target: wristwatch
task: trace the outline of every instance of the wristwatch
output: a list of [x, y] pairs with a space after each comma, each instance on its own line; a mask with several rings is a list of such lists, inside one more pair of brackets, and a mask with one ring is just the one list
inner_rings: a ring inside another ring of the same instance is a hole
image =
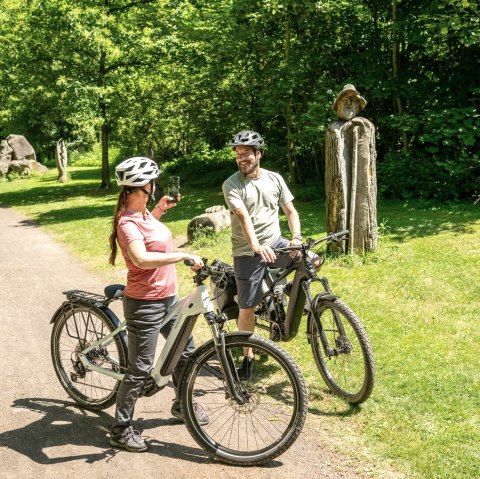
[[292, 239], [292, 240], [296, 240], [294, 239], [301, 241], [303, 240], [303, 238], [301, 234], [297, 234], [293, 236]]

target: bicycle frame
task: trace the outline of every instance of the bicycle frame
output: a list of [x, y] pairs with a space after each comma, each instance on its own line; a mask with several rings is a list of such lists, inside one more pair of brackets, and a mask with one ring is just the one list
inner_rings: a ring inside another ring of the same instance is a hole
[[[190, 336], [199, 314], [203, 313], [209, 325], [220, 362], [221, 363], [228, 392], [237, 402], [245, 402], [241, 392], [237, 390], [235, 374], [231, 369], [225, 351], [225, 336], [243, 334], [248, 335], [252, 333], [225, 333], [218, 328], [214, 311], [214, 307], [206, 286], [200, 282], [192, 293], [182, 298], [170, 309], [165, 317], [165, 322], [177, 316], [177, 317], [159, 357], [151, 373], [151, 377], [159, 388], [163, 388], [168, 382]], [[96, 348], [106, 346], [112, 342], [114, 336], [126, 329], [126, 321], [123, 321], [116, 329], [106, 336], [90, 345], [79, 354], [79, 358], [86, 370], [96, 371], [119, 380], [123, 380], [124, 374], [93, 364], [88, 360], [88, 353]], [[108, 313], [114, 315], [110, 309]]]
[[321, 278], [316, 275], [312, 277], [308, 270], [304, 259], [282, 272], [277, 278], [273, 279], [271, 275], [271, 268], [267, 269], [265, 278], [269, 287], [268, 291], [263, 294], [262, 299], [266, 300], [268, 296], [272, 294], [276, 285], [288, 276], [291, 272], [295, 271], [290, 294], [290, 299], [285, 316], [284, 327], [284, 340], [287, 341], [293, 338], [297, 335], [304, 309], [305, 304], [308, 302], [311, 311], [324, 345], [328, 344], [324, 334], [322, 325], [315, 308], [314, 299], [311, 294], [310, 289], [310, 283], [317, 281], [321, 282], [324, 288], [324, 293], [320, 293], [322, 298], [333, 299], [339, 298], [333, 294], [329, 286], [327, 278], [323, 277]]

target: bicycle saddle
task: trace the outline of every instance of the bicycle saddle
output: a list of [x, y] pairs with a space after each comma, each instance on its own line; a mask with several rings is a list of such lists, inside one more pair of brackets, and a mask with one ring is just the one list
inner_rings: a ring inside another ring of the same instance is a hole
[[115, 284], [105, 287], [104, 292], [105, 297], [109, 300], [110, 300], [122, 297], [125, 287], [125, 285], [118, 284]]

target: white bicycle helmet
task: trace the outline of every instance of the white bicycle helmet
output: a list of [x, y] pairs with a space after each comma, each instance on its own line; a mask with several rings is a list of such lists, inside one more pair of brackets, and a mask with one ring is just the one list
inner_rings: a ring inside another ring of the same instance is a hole
[[265, 145], [264, 141], [260, 134], [254, 131], [250, 130], [242, 130], [235, 135], [233, 139], [229, 144], [234, 151], [237, 146], [250, 146], [256, 149], [263, 149]]
[[115, 169], [115, 176], [118, 186], [137, 187], [143, 186], [159, 176], [161, 172], [155, 162], [145, 157], [134, 157], [126, 160], [119, 164]]

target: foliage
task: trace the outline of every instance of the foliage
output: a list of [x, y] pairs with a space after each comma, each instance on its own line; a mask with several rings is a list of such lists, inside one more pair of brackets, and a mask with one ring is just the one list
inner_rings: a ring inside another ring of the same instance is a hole
[[[287, 174], [292, 184], [323, 184], [323, 158], [325, 131], [335, 118], [331, 105], [345, 83], [353, 83], [369, 102], [363, 114], [377, 126], [378, 180], [380, 191], [387, 196], [443, 198], [470, 198], [480, 190], [474, 179], [478, 171], [479, 95], [477, 72], [480, 61], [479, 5], [469, 0], [407, 0], [386, 2], [378, 0], [303, 0], [144, 0], [133, 2], [122, 0], [78, 2], [71, 0], [24, 0], [2, 2], [0, 9], [0, 137], [13, 132], [26, 135], [41, 157], [51, 157], [56, 141], [62, 136], [74, 151], [89, 151], [95, 143], [108, 140], [128, 155], [145, 154], [150, 143], [159, 162], [176, 162], [179, 158], [205, 151], [222, 151], [231, 136], [242, 127], [260, 130], [267, 140], [266, 166]], [[216, 171], [217, 163], [213, 157], [209, 168]]]
[[477, 126], [480, 116], [473, 108], [451, 108], [438, 111], [426, 111], [418, 117], [411, 115], [396, 116], [389, 119], [391, 123], [402, 127], [411, 136], [411, 144], [418, 146], [409, 152], [388, 152], [379, 167], [379, 175], [383, 181], [380, 187], [384, 196], [407, 198], [436, 198], [441, 200], [473, 197], [475, 192], [480, 191], [480, 130]]

